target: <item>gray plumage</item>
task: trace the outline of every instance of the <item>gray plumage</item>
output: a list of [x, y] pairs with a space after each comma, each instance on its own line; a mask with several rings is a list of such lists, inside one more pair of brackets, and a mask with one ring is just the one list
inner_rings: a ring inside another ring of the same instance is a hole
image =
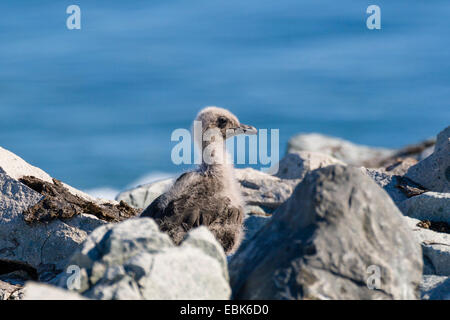
[[[232, 165], [226, 155], [224, 144], [225, 139], [233, 135], [242, 134], [256, 134], [256, 128], [241, 124], [235, 116], [227, 110], [215, 107], [208, 107], [199, 112], [196, 120], [202, 122], [202, 141], [197, 141], [203, 151], [208, 150], [210, 157], [205, 157], [198, 170], [182, 174], [168, 191], [157, 198], [142, 212], [141, 217], [151, 217], [158, 223], [161, 230], [168, 233], [175, 243], [179, 244], [190, 229], [202, 225], [207, 226], [224, 248], [228, 255], [236, 250], [243, 236], [244, 203], [240, 194], [239, 187], [234, 178]], [[217, 130], [222, 139], [218, 137], [205, 140], [205, 132], [209, 129]]]

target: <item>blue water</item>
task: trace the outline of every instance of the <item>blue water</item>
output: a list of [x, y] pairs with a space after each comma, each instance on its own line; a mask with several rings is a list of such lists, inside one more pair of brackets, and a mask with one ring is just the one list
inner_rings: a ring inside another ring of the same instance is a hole
[[[0, 6], [0, 144], [56, 177], [80, 189], [107, 187], [120, 189], [151, 172], [175, 173], [181, 170], [170, 161], [171, 148], [170, 133], [177, 128], [188, 128], [198, 110], [207, 104], [228, 107], [244, 122], [260, 128], [280, 128], [281, 154], [290, 136], [300, 132], [319, 132], [345, 138], [358, 143], [389, 147], [397, 147], [433, 136], [450, 123], [450, 2], [446, 0], [423, 1], [283, 0], [87, 1], [30, 1], [2, 0]], [[372, 32], [365, 27], [366, 9], [369, 4], [379, 4], [382, 14], [382, 30]], [[80, 5], [82, 13], [82, 29], [69, 31], [66, 27], [66, 7], [72, 4]]]

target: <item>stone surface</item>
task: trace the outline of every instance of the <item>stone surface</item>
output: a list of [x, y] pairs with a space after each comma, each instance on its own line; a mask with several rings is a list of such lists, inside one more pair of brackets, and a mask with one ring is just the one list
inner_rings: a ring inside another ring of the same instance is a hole
[[135, 208], [139, 208], [143, 209], [147, 207], [160, 195], [165, 192], [171, 187], [175, 180], [176, 179], [167, 179], [139, 186], [135, 188], [128, 190], [122, 192], [117, 195], [116, 200], [119, 201], [124, 201]]
[[255, 205], [270, 208], [276, 208], [289, 198], [293, 190], [293, 184], [288, 180], [279, 178], [263, 172], [249, 168], [244, 169], [235, 169], [235, 177], [240, 184], [242, 196], [248, 205]]
[[450, 277], [429, 275], [424, 275], [420, 286], [421, 294], [421, 299], [426, 300], [450, 300]]
[[417, 240], [421, 243], [423, 255], [424, 267], [423, 273], [428, 274], [446, 276], [450, 276], [450, 234], [436, 232], [434, 231], [418, 227], [417, 225], [420, 221], [420, 220], [404, 216], [405, 224], [412, 230]]
[[241, 244], [241, 246], [245, 244], [245, 242], [251, 240], [256, 233], [269, 222], [271, 217], [269, 216], [253, 215], [251, 215], [246, 217], [244, 221], [244, 238]]
[[420, 184], [432, 191], [441, 192], [450, 192], [450, 126], [438, 134], [434, 152], [429, 156], [415, 165], [409, 168], [406, 174], [407, 177]]
[[28, 225], [24, 220], [23, 211], [37, 203], [42, 197], [41, 195], [14, 179], [5, 174], [0, 168], [0, 258], [20, 261], [28, 263], [36, 268], [42, 264], [53, 264], [58, 270], [66, 264], [66, 260], [94, 228], [105, 223], [93, 216], [87, 215], [82, 215], [66, 221], [56, 220], [47, 224], [41, 223]]
[[[228, 299], [231, 292], [228, 281], [228, 275], [226, 258], [222, 248], [205, 226], [192, 230], [180, 246], [175, 246], [167, 235], [159, 231], [155, 222], [149, 218], [140, 218], [128, 220], [114, 225], [103, 226], [93, 231], [80, 249], [75, 253], [68, 264], [80, 268], [80, 285], [77, 291], [89, 298], [100, 299]], [[64, 275], [58, 280], [61, 287], [70, 287], [69, 275]]]
[[[32, 176], [37, 178], [46, 182], [53, 183], [53, 178], [47, 173], [41, 169], [31, 165], [18, 156], [11, 152], [1, 147], [0, 148], [0, 166], [7, 175], [16, 180], [20, 179], [27, 176]], [[83, 192], [68, 185], [64, 183], [61, 184], [69, 190], [69, 192], [87, 201], [90, 201], [98, 203], [116, 203], [111, 201], [102, 199], [96, 199]]]
[[288, 143], [288, 153], [292, 153], [296, 151], [308, 151], [319, 152], [331, 156], [348, 164], [363, 166], [367, 161], [371, 161], [375, 158], [385, 158], [393, 155], [396, 151], [388, 149], [371, 147], [362, 145], [358, 145], [342, 139], [315, 133], [308, 134], [299, 134], [291, 138]]
[[10, 284], [10, 283], [3, 281], [0, 280], [0, 300], [18, 300], [22, 299], [22, 287], [19, 285]]
[[405, 216], [406, 215], [416, 219], [450, 223], [450, 193], [425, 192], [425, 193], [412, 197], [397, 204], [399, 208]]
[[340, 164], [344, 165], [343, 162], [328, 155], [323, 153], [307, 151], [296, 151], [296, 152], [287, 154], [279, 163], [278, 168], [278, 172], [274, 175], [283, 179], [303, 179], [306, 174], [311, 171], [315, 169], [324, 167], [335, 164]]
[[41, 283], [33, 282], [27, 282], [23, 290], [23, 300], [85, 300], [87, 299], [76, 293], [53, 286]]
[[[276, 210], [268, 223], [232, 257], [229, 267], [234, 298], [241, 299], [414, 299], [419, 297], [418, 287], [422, 277], [422, 257], [419, 243], [405, 223], [401, 213], [386, 193], [358, 168], [337, 165], [316, 170], [308, 174], [296, 188], [291, 198]], [[368, 271], [369, 266], [377, 266], [380, 271], [381, 284], [378, 290], [370, 290], [367, 285], [371, 275]]]
[[407, 157], [408, 158], [394, 160], [391, 164], [385, 166], [385, 171], [391, 174], [403, 176], [411, 166], [415, 165], [415, 164], [419, 161], [413, 158]]
[[400, 190], [397, 186], [400, 182], [399, 177], [395, 175], [386, 172], [378, 169], [368, 169], [361, 166], [361, 171], [367, 175], [371, 178], [381, 187], [386, 191], [395, 203], [398, 203], [408, 199], [405, 193]]

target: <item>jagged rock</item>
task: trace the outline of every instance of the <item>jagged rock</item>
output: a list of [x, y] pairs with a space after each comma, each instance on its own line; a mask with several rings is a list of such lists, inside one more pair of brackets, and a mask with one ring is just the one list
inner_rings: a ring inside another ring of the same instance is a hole
[[[80, 285], [78, 291], [86, 297], [97, 299], [228, 299], [231, 292], [228, 282], [228, 276], [226, 258], [221, 246], [205, 226], [192, 230], [180, 246], [175, 246], [167, 235], [159, 231], [155, 222], [149, 218], [132, 219], [113, 225], [102, 226], [94, 231], [67, 264], [80, 268]], [[63, 275], [59, 280], [59, 287], [69, 287], [68, 275]]]
[[87, 299], [76, 293], [53, 286], [41, 283], [31, 282], [27, 282], [23, 290], [23, 300], [85, 300]]
[[7, 282], [0, 280], [0, 301], [3, 300], [18, 300], [22, 299], [22, 286], [18, 285], [11, 284]]
[[413, 158], [408, 157], [403, 159], [399, 158], [395, 159], [391, 164], [386, 165], [385, 171], [390, 173], [390, 174], [403, 176], [411, 166], [415, 165], [415, 164], [419, 161]]
[[399, 209], [406, 215], [416, 219], [450, 223], [450, 193], [425, 192], [419, 195], [410, 198], [399, 203], [398, 204]]
[[289, 180], [282, 179], [254, 169], [248, 168], [244, 169], [235, 169], [235, 176], [240, 185], [242, 194], [247, 204], [270, 208], [276, 208], [289, 198], [293, 191], [293, 187]]
[[429, 275], [424, 275], [420, 286], [421, 294], [421, 299], [426, 300], [450, 300], [450, 277]]
[[288, 143], [288, 153], [292, 153], [296, 151], [308, 151], [319, 152], [331, 156], [348, 164], [363, 166], [367, 165], [367, 161], [372, 161], [374, 158], [379, 159], [386, 158], [393, 155], [395, 151], [390, 149], [370, 147], [362, 145], [358, 145], [342, 139], [315, 133], [308, 134], [300, 134], [291, 138]]
[[421, 243], [423, 255], [424, 267], [423, 273], [435, 275], [450, 276], [450, 234], [441, 233], [419, 227], [420, 220], [404, 216], [404, 219], [407, 225], [413, 232], [417, 240]]
[[330, 165], [337, 164], [345, 165], [343, 162], [330, 156], [326, 154], [316, 152], [306, 151], [298, 151], [291, 153], [287, 154], [279, 163], [278, 168], [278, 172], [274, 175], [282, 179], [292, 179], [299, 180], [303, 179], [306, 174], [311, 171], [315, 169], [325, 167]]
[[[308, 174], [296, 188], [290, 199], [277, 209], [268, 223], [232, 257], [229, 267], [234, 299], [414, 299], [419, 297], [418, 287], [422, 276], [422, 257], [419, 243], [405, 224], [401, 213], [386, 193], [357, 168], [336, 165], [315, 170]], [[376, 290], [369, 289], [367, 283], [372, 281], [368, 272], [370, 266], [378, 267], [380, 272], [380, 288]]]
[[246, 242], [252, 239], [255, 234], [270, 221], [270, 216], [255, 215], [246, 216], [246, 217], [244, 221], [244, 238], [241, 244], [241, 246]]
[[93, 216], [82, 214], [66, 221], [55, 220], [47, 224], [43, 223], [29, 224], [25, 222], [23, 212], [37, 203], [41, 200], [42, 196], [18, 181], [9, 177], [0, 167], [0, 259], [6, 259], [19, 261], [27, 263], [36, 268], [42, 264], [50, 264], [55, 265], [56, 269], [60, 269], [66, 264], [66, 260], [94, 228], [105, 223]]
[[439, 192], [450, 192], [450, 126], [438, 134], [434, 151], [430, 156], [411, 167], [410, 167], [405, 176], [420, 184], [429, 190]]
[[[19, 180], [24, 177], [28, 176], [32, 176], [49, 183], [53, 183], [53, 178], [47, 173], [39, 168], [33, 166], [28, 163], [18, 156], [11, 152], [1, 147], [0, 148], [0, 166], [7, 175], [16, 180]], [[64, 187], [68, 189], [70, 193], [88, 201], [103, 203], [108, 201], [99, 199], [95, 199], [91, 197], [87, 194], [70, 186], [66, 184], [62, 183]]]
[[119, 201], [123, 201], [127, 203], [135, 208], [143, 209], [147, 207], [158, 197], [165, 192], [171, 187], [175, 180], [176, 179], [167, 179], [139, 186], [135, 188], [128, 190], [122, 192], [117, 195], [116, 200]]
[[401, 183], [399, 177], [377, 169], [368, 169], [364, 167], [361, 167], [362, 172], [369, 176], [371, 178], [381, 187], [387, 192], [395, 203], [399, 203], [409, 198], [407, 196], [400, 188], [396, 187]]

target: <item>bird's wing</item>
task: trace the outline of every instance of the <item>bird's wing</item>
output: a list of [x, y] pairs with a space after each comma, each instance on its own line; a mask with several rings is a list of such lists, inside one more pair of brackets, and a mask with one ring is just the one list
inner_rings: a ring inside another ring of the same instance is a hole
[[[173, 194], [166, 192], [158, 197], [142, 212], [141, 217], [161, 218], [167, 215], [171, 215], [171, 212], [167, 212], [168, 208], [173, 207], [173, 201], [182, 200], [179, 198], [183, 198], [183, 195], [177, 196], [177, 193]], [[196, 173], [194, 172], [187, 172], [178, 177], [169, 191], [176, 189], [180, 189], [188, 184], [192, 179]]]

